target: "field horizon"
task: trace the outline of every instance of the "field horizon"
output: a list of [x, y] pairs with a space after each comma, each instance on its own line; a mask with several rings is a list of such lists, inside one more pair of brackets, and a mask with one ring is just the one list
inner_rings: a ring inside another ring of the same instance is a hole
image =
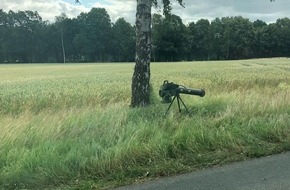
[[[290, 150], [290, 62], [288, 58], [275, 58], [271, 59], [257, 59], [230, 61], [151, 63], [152, 104], [144, 108], [130, 108], [131, 82], [134, 64], [130, 63], [66, 64], [0, 64], [0, 189], [110, 189], [122, 185], [164, 176], [187, 172], [235, 161], [264, 156]], [[190, 111], [189, 115], [182, 107], [182, 113], [178, 112], [176, 103], [174, 103], [167, 116], [163, 116], [169, 104], [162, 104], [157, 91], [165, 79], [190, 88], [205, 89], [206, 94], [203, 98], [190, 95], [180, 95]]]

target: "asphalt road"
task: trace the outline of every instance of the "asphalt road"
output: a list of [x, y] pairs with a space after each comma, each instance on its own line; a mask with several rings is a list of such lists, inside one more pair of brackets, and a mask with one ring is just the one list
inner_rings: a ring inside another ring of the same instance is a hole
[[290, 190], [290, 152], [281, 154], [270, 156], [252, 160], [234, 163], [222, 166], [196, 172], [170, 177], [144, 182], [144, 183], [121, 187], [115, 190], [188, 190]]

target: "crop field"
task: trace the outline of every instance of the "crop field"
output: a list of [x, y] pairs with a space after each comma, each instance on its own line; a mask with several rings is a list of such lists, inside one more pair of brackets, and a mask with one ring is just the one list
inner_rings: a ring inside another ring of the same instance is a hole
[[[268, 155], [290, 150], [290, 59], [284, 58], [275, 59], [259, 59], [236, 61], [157, 63], [151, 63], [152, 105], [145, 108], [130, 108], [131, 82], [134, 64], [130, 63], [116, 64], [26, 64], [0, 65], [0, 189], [109, 189], [122, 185], [168, 175], [192, 171], [230, 162]], [[168, 80], [190, 88], [204, 88], [207, 94], [203, 98], [190, 95], [180, 95], [190, 111], [188, 115], [184, 109], [179, 113], [175, 102], [167, 116], [162, 116], [169, 105], [161, 103], [158, 91], [164, 80]]]

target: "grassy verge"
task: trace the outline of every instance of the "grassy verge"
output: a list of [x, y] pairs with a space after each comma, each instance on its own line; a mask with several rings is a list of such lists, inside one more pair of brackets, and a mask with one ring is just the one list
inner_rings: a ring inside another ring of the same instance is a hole
[[[267, 59], [227, 62], [161, 63], [152, 64], [152, 80], [154, 105], [146, 108], [129, 109], [131, 76], [133, 64], [27, 65], [0, 65], [0, 80], [0, 189], [99, 189], [110, 188], [140, 180], [190, 171], [222, 163], [267, 155], [290, 150], [290, 94], [289, 59]], [[208, 94], [203, 98], [187, 95], [181, 96], [191, 111], [191, 114], [179, 114], [176, 105], [172, 107], [167, 117], [162, 117], [168, 105], [159, 104], [158, 89], [165, 79], [193, 88], [204, 88]]]

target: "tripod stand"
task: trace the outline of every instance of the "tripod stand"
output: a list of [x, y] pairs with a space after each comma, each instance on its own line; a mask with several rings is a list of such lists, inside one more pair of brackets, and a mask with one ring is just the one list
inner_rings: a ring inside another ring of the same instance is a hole
[[186, 110], [188, 114], [189, 112], [189, 111], [185, 104], [181, 98], [179, 93], [177, 93], [174, 97], [165, 113], [164, 116], [166, 116], [172, 105], [175, 99], [177, 99], [178, 107], [179, 108], [179, 112], [181, 112], [180, 101]]

